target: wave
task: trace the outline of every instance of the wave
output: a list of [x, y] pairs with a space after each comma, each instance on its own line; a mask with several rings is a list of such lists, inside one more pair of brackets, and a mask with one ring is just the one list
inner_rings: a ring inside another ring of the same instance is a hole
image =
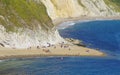
[[57, 28], [58, 30], [67, 28], [76, 24], [74, 21], [66, 21], [68, 22], [64, 22], [58, 25]]
[[[65, 29], [76, 24], [77, 23], [81, 23], [85, 22], [96, 21], [94, 20], [78, 20], [76, 21], [70, 21], [64, 22], [60, 24], [56, 27], [58, 30]], [[96, 20], [98, 20], [97, 18]], [[100, 18], [99, 20], [101, 20]]]
[[[96, 19], [98, 18], [94, 19], [88, 20], [83, 20], [71, 21], [64, 22], [60, 24], [56, 27], [58, 30], [65, 29], [76, 24], [77, 23], [81, 23], [94, 21], [103, 21], [104, 19]], [[106, 19], [104, 20], [112, 20], [110, 19]]]

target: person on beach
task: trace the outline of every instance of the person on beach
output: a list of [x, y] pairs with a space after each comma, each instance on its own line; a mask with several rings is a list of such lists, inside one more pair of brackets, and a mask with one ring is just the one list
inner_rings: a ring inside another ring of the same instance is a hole
[[48, 52], [50, 52], [49, 48], [47, 51]]
[[54, 46], [54, 49], [56, 49], [56, 46]]
[[85, 51], [89, 53], [89, 50]]
[[64, 42], [61, 43], [64, 44]]
[[62, 44], [60, 47], [62, 48]]
[[63, 60], [63, 57], [61, 57], [61, 60]]
[[39, 45], [38, 47], [37, 45], [37, 49], [40, 49]]
[[64, 46], [64, 48], [67, 48], [67, 46]]
[[52, 45], [50, 43], [46, 43], [49, 45], [46, 47], [50, 47]]
[[43, 49], [43, 51], [47, 53], [51, 51], [49, 49], [47, 50]]
[[31, 47], [28, 48], [31, 49]]
[[63, 46], [63, 44], [61, 44], [61, 49]]
[[27, 48], [28, 50], [32, 48], [30, 47]]
[[64, 47], [64, 42], [58, 44], [62, 45], [61, 46], [61, 48]]
[[14, 46], [12, 49], [16, 49]]
[[69, 47], [69, 52], [71, 50]]
[[42, 46], [42, 48], [46, 48], [46, 46]]

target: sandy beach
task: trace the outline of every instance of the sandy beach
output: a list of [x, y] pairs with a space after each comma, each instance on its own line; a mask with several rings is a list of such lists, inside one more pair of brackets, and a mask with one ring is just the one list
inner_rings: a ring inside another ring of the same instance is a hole
[[61, 46], [57, 45], [56, 46], [43, 48], [37, 48], [33, 47], [29, 49], [12, 49], [8, 48], [0, 47], [0, 59], [5, 59], [14, 58], [18, 58], [33, 57], [48, 56], [103, 56], [107, 55], [105, 54], [104, 53], [94, 49], [87, 48], [80, 46], [72, 45], [68, 47], [64, 48], [63, 46], [61, 49]]

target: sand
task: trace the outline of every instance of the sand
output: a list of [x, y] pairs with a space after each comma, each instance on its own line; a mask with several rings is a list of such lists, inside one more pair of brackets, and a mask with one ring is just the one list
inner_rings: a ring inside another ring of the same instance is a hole
[[59, 45], [57, 45], [56, 48], [52, 46], [53, 47], [41, 48], [40, 46], [40, 49], [33, 47], [30, 49], [12, 49], [8, 48], [0, 47], [0, 59], [4, 59], [17, 58], [22, 58], [33, 57], [48, 56], [105, 56], [106, 54], [97, 50], [83, 47], [74, 45], [72, 45], [67, 48], [61, 48], [61, 46]]

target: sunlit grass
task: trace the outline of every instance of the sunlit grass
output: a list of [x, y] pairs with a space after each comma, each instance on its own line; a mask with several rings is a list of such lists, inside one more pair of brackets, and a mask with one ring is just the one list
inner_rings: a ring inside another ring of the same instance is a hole
[[15, 27], [21, 27], [26, 28], [26, 27], [30, 29], [35, 29], [36, 26], [36, 29], [38, 24], [43, 25], [41, 26], [45, 29], [52, 28], [53, 24], [52, 26], [51, 20], [48, 15], [45, 7], [42, 3], [38, 3], [32, 0], [29, 1], [25, 0], [0, 0], [0, 15], [4, 16], [7, 19], [3, 20], [0, 17], [0, 24], [4, 25], [4, 26], [7, 30], [8, 31], [15, 31]]

